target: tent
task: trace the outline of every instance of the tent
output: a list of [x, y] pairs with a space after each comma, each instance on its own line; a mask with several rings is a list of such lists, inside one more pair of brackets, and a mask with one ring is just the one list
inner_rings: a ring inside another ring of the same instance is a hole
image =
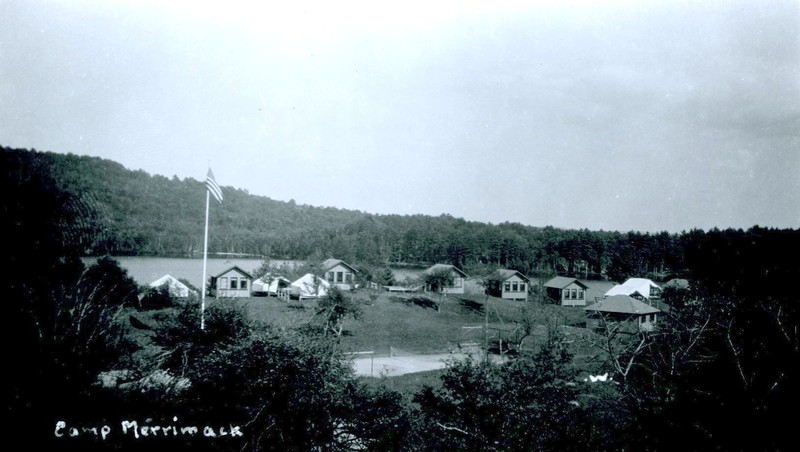
[[252, 284], [252, 292], [255, 293], [270, 295], [277, 295], [281, 289], [288, 287], [291, 283], [291, 281], [284, 277], [279, 275], [274, 275], [268, 274], [255, 280]]
[[290, 296], [301, 300], [306, 299], [311, 299], [325, 296], [330, 286], [328, 282], [310, 273], [308, 273], [290, 284]]
[[157, 288], [167, 284], [169, 288], [170, 296], [177, 298], [187, 298], [191, 291], [188, 286], [178, 280], [170, 275], [166, 274], [160, 278], [150, 283], [148, 287]]
[[652, 281], [644, 278], [630, 278], [622, 284], [614, 286], [605, 293], [606, 297], [617, 295], [635, 296], [637, 294], [643, 298], [659, 298], [661, 293], [661, 288]]

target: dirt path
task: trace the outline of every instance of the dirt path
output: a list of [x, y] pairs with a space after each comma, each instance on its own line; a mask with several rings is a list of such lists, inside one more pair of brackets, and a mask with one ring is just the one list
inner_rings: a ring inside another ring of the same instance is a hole
[[[385, 376], [389, 377], [402, 375], [412, 373], [441, 369], [445, 368], [448, 362], [453, 360], [474, 359], [481, 359], [481, 355], [472, 355], [460, 353], [447, 353], [443, 354], [417, 355], [367, 358], [358, 358], [353, 360], [353, 365], [356, 375], [378, 377]], [[500, 357], [493, 357], [493, 361], [500, 360]]]

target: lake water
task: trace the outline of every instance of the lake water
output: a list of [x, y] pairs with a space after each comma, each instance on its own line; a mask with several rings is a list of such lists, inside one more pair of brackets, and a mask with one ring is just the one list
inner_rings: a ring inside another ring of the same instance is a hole
[[[195, 286], [199, 287], [202, 279], [203, 265], [202, 258], [133, 257], [116, 257], [112, 256], [128, 274], [138, 284], [145, 285], [158, 279], [166, 274], [179, 278], [186, 279]], [[262, 265], [263, 260], [256, 258], [228, 258], [210, 257], [207, 261], [207, 279], [211, 276], [222, 272], [233, 266], [237, 266], [246, 271], [251, 273]], [[406, 267], [398, 268], [392, 267], [392, 271], [398, 284], [418, 280], [425, 268]], [[297, 260], [269, 260], [272, 265], [278, 267], [283, 265], [292, 266], [302, 265], [305, 261]], [[90, 266], [96, 262], [97, 257], [88, 257], [83, 259], [85, 265]], [[262, 275], [252, 275], [257, 278]]]
[[[203, 273], [203, 260], [199, 258], [173, 258], [151, 257], [113, 257], [128, 273], [138, 284], [148, 284], [167, 274], [177, 278], [185, 278], [195, 286], [200, 287]], [[237, 266], [250, 273], [262, 265], [263, 260], [255, 258], [215, 258], [207, 259], [207, 278], [211, 276], [222, 272], [233, 266]], [[269, 260], [273, 266], [279, 266], [283, 264], [294, 266], [302, 264], [302, 261]], [[87, 266], [95, 263], [98, 258], [84, 258], [84, 262]], [[257, 277], [262, 275], [253, 275]]]

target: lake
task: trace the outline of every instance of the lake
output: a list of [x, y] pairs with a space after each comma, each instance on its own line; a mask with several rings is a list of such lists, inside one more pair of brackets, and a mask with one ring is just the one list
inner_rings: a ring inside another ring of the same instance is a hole
[[[133, 278], [136, 283], [143, 285], [148, 284], [167, 274], [179, 279], [184, 278], [194, 285], [200, 288], [203, 272], [203, 258], [132, 257], [112, 257], [127, 271], [129, 276]], [[256, 258], [215, 258], [207, 258], [207, 277], [220, 273], [233, 266], [237, 266], [248, 272], [252, 272], [262, 265], [263, 260]], [[294, 266], [300, 265], [304, 261], [280, 260], [269, 260], [273, 266], [279, 266], [283, 264]], [[88, 266], [96, 263], [97, 257], [83, 258], [84, 263]], [[257, 277], [262, 275], [253, 275]]]
[[[198, 288], [202, 279], [203, 263], [202, 258], [135, 257], [118, 257], [112, 256], [136, 283], [142, 285], [148, 284], [167, 274], [179, 279], [184, 278]], [[207, 280], [211, 276], [222, 272], [233, 266], [237, 266], [248, 272], [252, 272], [262, 265], [263, 260], [258, 258], [209, 257], [207, 261]], [[415, 281], [420, 277], [425, 268], [407, 267], [390, 267], [398, 284]], [[271, 264], [276, 267], [284, 265], [295, 267], [305, 262], [301, 260], [270, 260]], [[85, 265], [90, 266], [96, 262], [96, 257], [82, 258]], [[257, 278], [263, 275], [252, 275]]]

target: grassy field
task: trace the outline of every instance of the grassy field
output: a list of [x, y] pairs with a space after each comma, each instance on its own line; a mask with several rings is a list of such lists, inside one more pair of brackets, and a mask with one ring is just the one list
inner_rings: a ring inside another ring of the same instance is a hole
[[[485, 339], [482, 328], [469, 329], [464, 327], [482, 327], [486, 321], [487, 297], [473, 294], [440, 296], [433, 294], [397, 294], [379, 291], [357, 291], [351, 295], [360, 302], [362, 313], [358, 319], [348, 319], [344, 324], [345, 332], [341, 342], [347, 352], [374, 351], [376, 355], [442, 353], [453, 352], [461, 344], [472, 342], [482, 345]], [[308, 321], [314, 314], [316, 302], [312, 301], [299, 302], [295, 300], [288, 302], [272, 297], [242, 300], [252, 318], [280, 325], [296, 325]], [[523, 308], [530, 303], [488, 297], [488, 315], [489, 337], [497, 337], [499, 331], [511, 331], [518, 326]], [[569, 308], [547, 304], [537, 307], [550, 314], [557, 316], [564, 325], [581, 325], [584, 320], [584, 311], [580, 308]], [[414, 303], [413, 297], [426, 297], [440, 305], [439, 310], [421, 303]], [[528, 343], [532, 346], [547, 333], [543, 327], [537, 328], [534, 340], [528, 339]]]

